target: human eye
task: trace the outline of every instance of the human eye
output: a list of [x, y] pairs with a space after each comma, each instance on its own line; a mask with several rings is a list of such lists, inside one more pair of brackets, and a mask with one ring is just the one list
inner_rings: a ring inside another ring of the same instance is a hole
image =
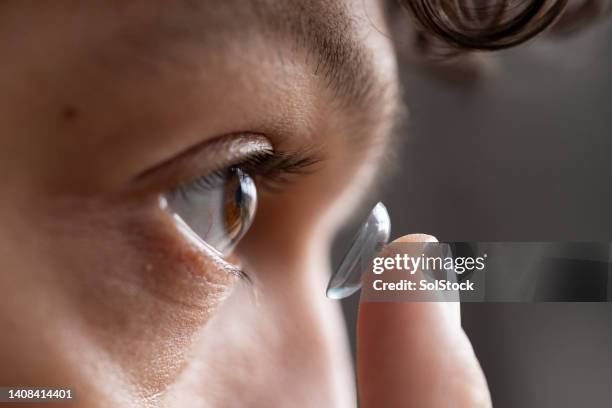
[[234, 166], [216, 171], [185, 184], [181, 184], [162, 195], [160, 203], [162, 207], [170, 212], [179, 226], [186, 229], [222, 255], [228, 255], [248, 230], [255, 215], [257, 204], [257, 188], [253, 179], [243, 168]]
[[[275, 150], [271, 145], [263, 144], [257, 148], [249, 149], [242, 148], [230, 149], [231, 158], [225, 161], [225, 166], [210, 169], [200, 176], [187, 178], [186, 182], [177, 182], [160, 195], [159, 206], [171, 216], [176, 227], [192, 241], [196, 240], [198, 244], [214, 250], [220, 255], [226, 257], [230, 255], [240, 241], [247, 233], [255, 218], [260, 192], [275, 192], [282, 191], [286, 185], [292, 183], [295, 177], [309, 172], [319, 160], [318, 155], [307, 149], [288, 151]], [[273, 193], [266, 199], [275, 199]], [[238, 141], [244, 137], [239, 137], [232, 140]]]

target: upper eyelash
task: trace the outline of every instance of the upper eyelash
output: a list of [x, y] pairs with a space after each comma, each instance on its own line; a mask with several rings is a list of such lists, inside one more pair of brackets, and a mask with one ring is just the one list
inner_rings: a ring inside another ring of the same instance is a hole
[[180, 184], [171, 190], [171, 194], [180, 194], [185, 198], [189, 197], [187, 193], [194, 190], [198, 191], [209, 190], [220, 186], [221, 182], [225, 180], [226, 172], [232, 168], [239, 168], [255, 179], [259, 187], [273, 191], [278, 190], [284, 185], [291, 181], [292, 176], [300, 174], [308, 173], [313, 169], [311, 168], [322, 160], [310, 151], [296, 151], [294, 152], [261, 152], [250, 156], [239, 162], [225, 168], [214, 171], [189, 182]]
[[266, 189], [275, 190], [290, 182], [293, 176], [312, 172], [314, 166], [322, 160], [318, 156], [308, 151], [297, 151], [295, 152], [274, 152], [258, 154], [251, 157], [236, 167], [240, 167], [258, 181], [259, 186]]

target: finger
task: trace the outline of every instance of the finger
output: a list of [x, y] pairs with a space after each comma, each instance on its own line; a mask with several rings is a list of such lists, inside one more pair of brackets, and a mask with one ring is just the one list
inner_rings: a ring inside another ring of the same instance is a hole
[[[429, 407], [478, 408], [492, 406], [485, 378], [468, 339], [460, 325], [459, 304], [446, 302], [371, 302], [361, 301], [358, 320], [357, 359], [360, 405], [365, 408], [382, 407]], [[403, 237], [393, 242], [436, 242], [435, 238], [420, 233]]]

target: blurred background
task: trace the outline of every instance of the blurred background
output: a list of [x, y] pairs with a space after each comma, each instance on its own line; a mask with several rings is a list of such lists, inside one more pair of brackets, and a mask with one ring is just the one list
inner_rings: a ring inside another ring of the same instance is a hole
[[[612, 65], [612, 20], [608, 17], [569, 37], [544, 36], [512, 50], [477, 57], [478, 64], [436, 66], [414, 63], [409, 55], [402, 57], [401, 72], [409, 118], [400, 138], [401, 151], [396, 156], [397, 166], [385, 180], [384, 190], [376, 196], [387, 205], [392, 219], [393, 237], [414, 232], [429, 232], [444, 241], [612, 241]], [[471, 340], [488, 380], [495, 408], [568, 407], [612, 407], [612, 303], [476, 304], [462, 304], [463, 326]], [[354, 336], [358, 294], [343, 302], [351, 340]], [[336, 265], [346, 247], [346, 239], [357, 229], [354, 223], [340, 237], [332, 255]]]

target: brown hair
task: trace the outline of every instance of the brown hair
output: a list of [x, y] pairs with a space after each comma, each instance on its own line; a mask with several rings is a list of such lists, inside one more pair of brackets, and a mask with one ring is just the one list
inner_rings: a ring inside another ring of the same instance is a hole
[[400, 6], [409, 12], [416, 24], [419, 48], [426, 53], [431, 53], [434, 49], [439, 54], [442, 47], [444, 50], [443, 54], [452, 54], [467, 50], [496, 50], [511, 47], [528, 40], [558, 21], [558, 27], [580, 28], [584, 23], [602, 13], [605, 8], [601, 0], [581, 0], [577, 5], [567, 7], [569, 0], [403, 0], [398, 0]]

